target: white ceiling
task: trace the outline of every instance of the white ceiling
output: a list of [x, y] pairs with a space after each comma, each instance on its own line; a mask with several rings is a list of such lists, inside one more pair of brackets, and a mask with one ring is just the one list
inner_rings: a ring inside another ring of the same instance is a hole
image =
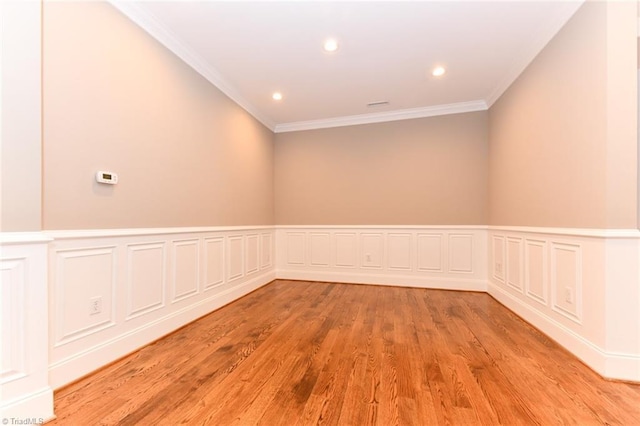
[[[312, 1], [135, 1], [111, 1], [114, 5], [213, 83], [268, 127], [277, 132], [401, 119], [487, 109], [505, 90], [581, 5], [582, 1], [366, 1], [344, 2]], [[322, 44], [327, 37], [336, 37], [341, 47], [331, 55], [323, 51]], [[435, 65], [443, 65], [447, 71], [443, 77], [433, 78], [431, 71]], [[270, 98], [274, 91], [280, 91], [284, 98], [279, 103]], [[368, 107], [367, 102], [388, 101], [386, 106]]]

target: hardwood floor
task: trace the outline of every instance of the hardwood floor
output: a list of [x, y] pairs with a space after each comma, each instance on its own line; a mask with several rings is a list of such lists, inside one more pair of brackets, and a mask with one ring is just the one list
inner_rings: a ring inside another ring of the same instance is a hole
[[49, 424], [88, 425], [172, 425], [181, 424], [234, 425], [404, 425], [451, 424], [469, 425], [568, 424], [584, 425], [599, 424], [640, 425], [640, 386], [603, 380], [566, 351], [485, 294], [463, 292], [309, 282], [276, 281], [76, 383], [54, 393], [57, 420]]

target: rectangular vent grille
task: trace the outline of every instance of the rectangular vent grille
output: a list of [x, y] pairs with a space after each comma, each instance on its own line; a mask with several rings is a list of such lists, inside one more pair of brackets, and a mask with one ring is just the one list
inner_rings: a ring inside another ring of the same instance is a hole
[[378, 101], [374, 102], [371, 102], [367, 104], [367, 107], [375, 107], [387, 105], [389, 104], [389, 101]]

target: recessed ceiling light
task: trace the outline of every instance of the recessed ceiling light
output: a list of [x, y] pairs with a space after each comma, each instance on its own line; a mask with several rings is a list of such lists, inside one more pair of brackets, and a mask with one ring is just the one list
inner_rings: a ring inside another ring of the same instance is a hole
[[437, 66], [439, 67], [434, 68], [432, 72], [432, 75], [436, 77], [439, 77], [445, 74], [446, 70], [441, 66]]
[[333, 39], [327, 39], [324, 43], [323, 47], [326, 52], [333, 52], [337, 50], [338, 48], [338, 44], [337, 40]]
[[272, 98], [277, 101], [282, 100], [283, 97], [281, 93], [279, 92], [275, 92], [274, 94], [273, 92]]

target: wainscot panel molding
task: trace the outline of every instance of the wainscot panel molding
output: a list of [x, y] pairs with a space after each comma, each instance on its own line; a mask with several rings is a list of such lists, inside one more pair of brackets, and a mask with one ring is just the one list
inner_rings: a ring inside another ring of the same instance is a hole
[[50, 238], [41, 233], [0, 233], [0, 310], [1, 314], [0, 323], [1, 344], [0, 363], [0, 418], [7, 419], [13, 418], [18, 419], [32, 418], [48, 420], [53, 418], [53, 391], [48, 382], [48, 353], [49, 329], [47, 325], [48, 317], [47, 260], [47, 248]]
[[482, 226], [278, 226], [276, 232], [276, 261], [278, 278], [319, 281], [406, 286], [457, 290], [486, 291], [487, 273], [486, 227]]
[[259, 226], [255, 227], [228, 227], [51, 231], [39, 233], [0, 233], [0, 264], [2, 296], [2, 359], [0, 375], [2, 417], [53, 417], [53, 389], [69, 383], [278, 278], [461, 290], [484, 291], [558, 342], [604, 377], [640, 382], [640, 231], [624, 230], [468, 226]]
[[52, 333], [49, 340], [49, 382], [52, 387], [58, 388], [79, 378], [268, 283], [275, 279], [274, 227], [225, 227], [59, 231], [45, 232], [54, 241], [49, 244], [49, 322]]
[[558, 342], [604, 377], [640, 382], [640, 231], [636, 230], [579, 229], [512, 227], [489, 227], [489, 259], [488, 292], [501, 303]]

